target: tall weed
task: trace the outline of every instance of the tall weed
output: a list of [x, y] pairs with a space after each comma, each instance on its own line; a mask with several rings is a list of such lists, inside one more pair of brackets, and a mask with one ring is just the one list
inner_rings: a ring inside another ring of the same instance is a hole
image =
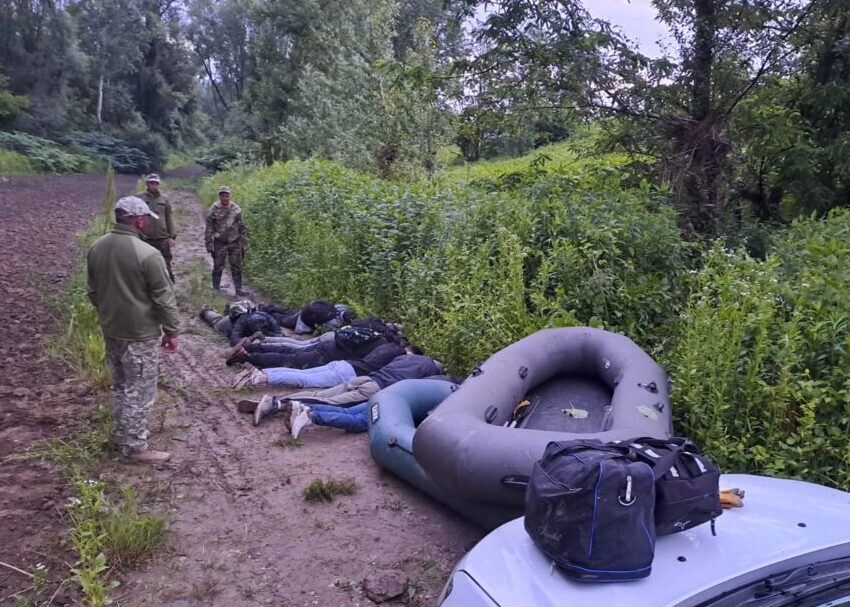
[[650, 345], [664, 342], [681, 306], [684, 270], [690, 261], [689, 246], [680, 239], [673, 213], [660, 204], [661, 194], [644, 185], [623, 191], [614, 171], [595, 166], [580, 168], [570, 175], [542, 170], [539, 165], [496, 179], [482, 178], [472, 185], [446, 181], [400, 184], [383, 181], [325, 162], [312, 161], [281, 164], [253, 171], [239, 168], [208, 180], [201, 190], [204, 197], [213, 197], [215, 183], [230, 183], [251, 228], [251, 248], [246, 265], [252, 281], [282, 303], [295, 306], [317, 298], [344, 301], [365, 312], [404, 322], [409, 336], [447, 364], [455, 373], [462, 373], [500, 347], [544, 325], [591, 324], [625, 332]]
[[850, 429], [850, 384], [846, 372], [850, 359], [850, 212], [835, 211], [825, 220], [803, 219], [776, 235], [769, 255], [763, 261], [717, 247], [707, 256], [705, 266], [696, 277], [695, 288], [684, 315], [680, 338], [667, 360], [674, 382], [673, 396], [680, 430], [692, 435], [718, 457], [727, 469], [797, 477], [846, 488], [850, 487], [850, 450], [846, 438]]

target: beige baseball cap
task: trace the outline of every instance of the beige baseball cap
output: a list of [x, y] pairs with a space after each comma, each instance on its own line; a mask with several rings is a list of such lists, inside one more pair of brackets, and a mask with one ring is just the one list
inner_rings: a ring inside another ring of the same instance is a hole
[[228, 186], [224, 185], [223, 185], [218, 188], [218, 192], [219, 194], [224, 193], [226, 193], [231, 194], [231, 190]]
[[115, 210], [122, 210], [127, 214], [133, 216], [142, 216], [146, 215], [152, 217], [159, 220], [159, 216], [150, 209], [145, 201], [138, 197], [134, 196], [128, 196], [118, 199], [114, 205]]

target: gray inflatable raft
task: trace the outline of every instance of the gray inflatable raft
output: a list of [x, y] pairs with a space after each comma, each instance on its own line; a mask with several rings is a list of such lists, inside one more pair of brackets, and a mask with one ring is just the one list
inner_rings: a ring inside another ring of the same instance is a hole
[[371, 455], [380, 466], [485, 528], [492, 529], [512, 519], [522, 515], [522, 509], [514, 506], [488, 504], [467, 499], [434, 483], [422, 469], [413, 457], [412, 444], [416, 426], [450, 394], [457, 388], [456, 384], [437, 379], [409, 379], [394, 384], [380, 391], [370, 399], [368, 420]]
[[[421, 423], [413, 438], [413, 454], [428, 476], [445, 489], [477, 502], [523, 506], [526, 479], [549, 442], [576, 439], [597, 439], [605, 442], [640, 437], [668, 438], [673, 434], [666, 372], [628, 337], [598, 329], [580, 327], [541, 330], [497, 352], [478, 368]], [[510, 427], [517, 404], [528, 400], [527, 413], [516, 427]]]

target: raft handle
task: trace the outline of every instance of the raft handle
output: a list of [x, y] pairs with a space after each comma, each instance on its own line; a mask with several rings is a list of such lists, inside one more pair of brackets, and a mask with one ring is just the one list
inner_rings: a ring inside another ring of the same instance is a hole
[[525, 366], [521, 366], [518, 370], [519, 378], [524, 379], [527, 377], [529, 369]]
[[396, 437], [392, 437], [387, 440], [387, 444], [389, 448], [397, 448], [401, 450], [410, 455], [413, 455], [412, 451], [405, 448], [400, 445]]
[[485, 422], [489, 424], [493, 422], [497, 416], [498, 412], [498, 408], [492, 405], [486, 409], [485, 414]]
[[507, 488], [525, 491], [529, 483], [529, 476], [519, 475], [510, 475], [502, 478], [501, 483]]
[[638, 381], [638, 387], [644, 388], [646, 390], [654, 394], [658, 393], [657, 383], [653, 381], [648, 384], [644, 384]]
[[482, 374], [483, 370], [479, 367], [475, 367], [471, 373], [471, 377], [476, 377]]

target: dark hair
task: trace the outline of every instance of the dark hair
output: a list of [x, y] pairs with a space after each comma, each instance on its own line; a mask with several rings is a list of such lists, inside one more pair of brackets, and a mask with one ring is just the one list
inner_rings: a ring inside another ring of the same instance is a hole
[[422, 355], [424, 354], [423, 350], [419, 347], [411, 344], [409, 344], [405, 347], [408, 348], [411, 352], [412, 353], [418, 355]]

